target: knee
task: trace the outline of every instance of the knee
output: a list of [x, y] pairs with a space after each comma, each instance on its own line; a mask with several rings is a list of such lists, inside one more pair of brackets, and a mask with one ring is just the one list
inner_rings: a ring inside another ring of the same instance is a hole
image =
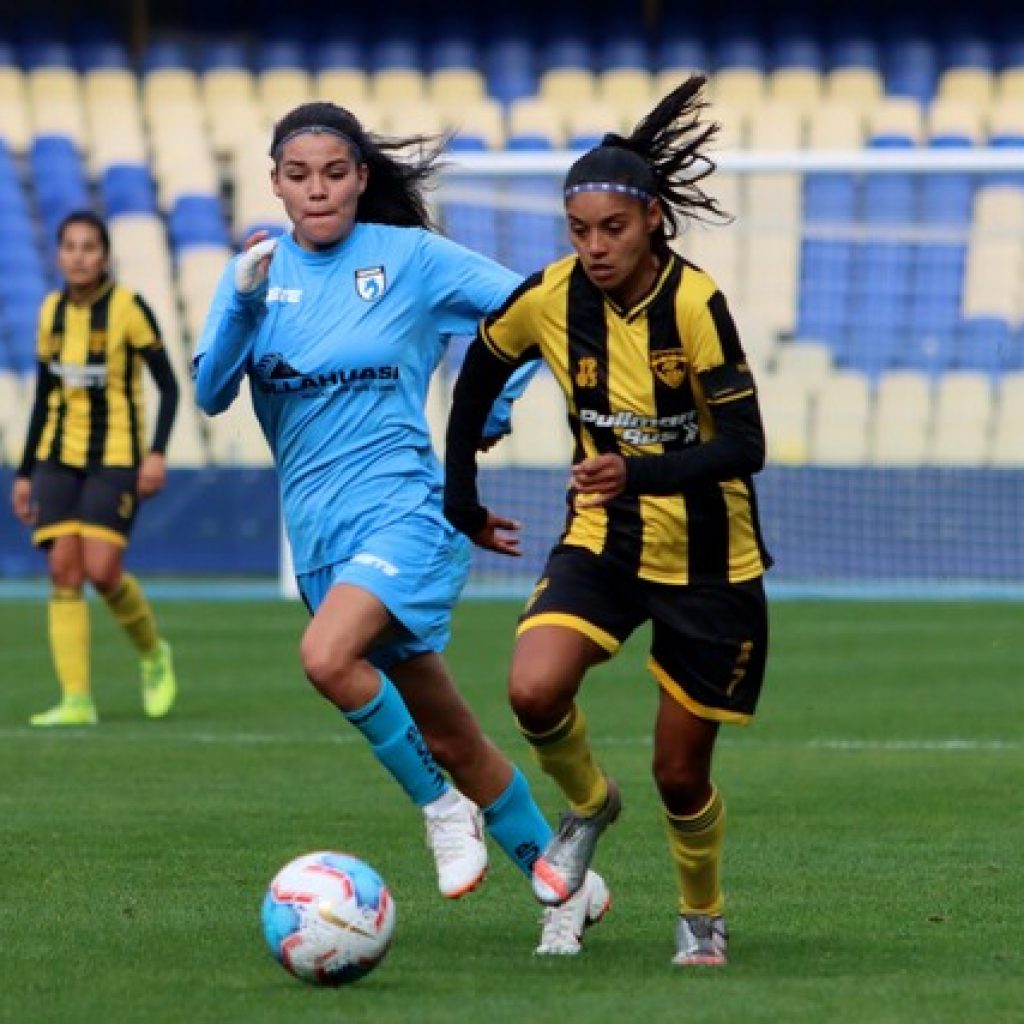
[[668, 754], [656, 753], [653, 765], [653, 775], [663, 802], [670, 810], [679, 813], [690, 813], [690, 808], [698, 807], [706, 802], [710, 789], [710, 773], [705, 767], [685, 755], [685, 751]]
[[300, 643], [300, 658], [304, 673], [315, 688], [326, 695], [336, 678], [344, 676], [345, 666], [331, 646], [320, 639], [312, 636], [307, 631]]
[[[513, 662], [509, 683], [509, 701], [516, 718], [524, 728], [532, 732], [542, 732], [549, 728], [554, 728], [567, 712], [571, 702], [559, 701], [558, 688], [551, 685], [550, 676], [530, 662]], [[566, 705], [563, 711], [562, 703]]]
[[98, 593], [107, 597], [115, 593], [121, 583], [121, 572], [120, 567], [98, 566], [86, 566], [86, 573], [89, 581]]

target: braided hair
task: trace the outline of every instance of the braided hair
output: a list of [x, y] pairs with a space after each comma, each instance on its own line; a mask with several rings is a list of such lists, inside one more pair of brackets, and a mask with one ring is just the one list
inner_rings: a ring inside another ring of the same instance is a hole
[[305, 133], [335, 135], [347, 143], [357, 161], [368, 167], [367, 186], [357, 202], [356, 221], [402, 226], [433, 227], [423, 195], [439, 168], [438, 159], [448, 138], [418, 135], [401, 138], [384, 138], [366, 130], [355, 115], [348, 110], [331, 102], [317, 101], [300, 105], [286, 114], [275, 124], [270, 149], [271, 156], [278, 165], [285, 144], [292, 138]]
[[570, 167], [564, 185], [566, 199], [579, 192], [595, 190], [622, 192], [645, 202], [657, 200], [662, 212], [662, 224], [653, 234], [652, 241], [658, 250], [667, 250], [668, 240], [677, 236], [685, 219], [730, 219], [716, 200], [702, 189], [700, 183], [714, 172], [716, 165], [704, 150], [718, 133], [720, 125], [700, 119], [708, 104], [701, 94], [707, 78], [698, 74], [690, 77], [670, 93], [625, 137], [615, 133], [606, 134], [599, 146], [587, 152]]

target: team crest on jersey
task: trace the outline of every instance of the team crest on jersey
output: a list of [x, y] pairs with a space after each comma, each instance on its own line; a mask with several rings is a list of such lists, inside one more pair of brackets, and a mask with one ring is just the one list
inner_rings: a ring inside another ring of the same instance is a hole
[[674, 389], [680, 387], [686, 378], [687, 363], [682, 348], [656, 352], [651, 355], [650, 362], [653, 370], [659, 380], [669, 387]]
[[357, 269], [355, 273], [355, 289], [360, 298], [368, 302], [374, 302], [384, 294], [386, 287], [385, 267], [381, 266]]

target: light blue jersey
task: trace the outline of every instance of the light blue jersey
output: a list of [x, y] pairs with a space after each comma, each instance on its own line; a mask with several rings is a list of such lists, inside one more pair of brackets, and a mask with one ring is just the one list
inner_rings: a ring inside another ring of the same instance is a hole
[[[250, 377], [253, 404], [278, 468], [285, 519], [297, 574], [304, 574], [348, 559], [358, 552], [362, 539], [419, 511], [446, 527], [441, 511], [441, 468], [433, 452], [424, 408], [429, 382], [451, 336], [473, 334], [480, 319], [500, 306], [519, 281], [517, 274], [429, 230], [357, 223], [350, 235], [330, 250], [309, 253], [287, 236], [280, 239], [270, 265], [267, 287], [251, 299], [235, 291], [233, 260], [222, 275], [193, 362], [197, 403], [210, 415], [224, 410], [234, 400], [244, 374]], [[535, 365], [512, 380], [505, 402], [524, 388]]]

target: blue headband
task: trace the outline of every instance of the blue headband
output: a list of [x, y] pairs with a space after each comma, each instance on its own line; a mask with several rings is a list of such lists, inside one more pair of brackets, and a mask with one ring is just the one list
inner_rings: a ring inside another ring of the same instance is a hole
[[606, 181], [590, 181], [577, 184], [564, 189], [564, 199], [568, 199], [572, 196], [580, 193], [594, 191], [620, 193], [647, 202], [651, 201], [654, 197], [647, 191], [636, 186]]
[[274, 160], [278, 159], [284, 146], [297, 137], [306, 134], [330, 134], [340, 139], [349, 145], [354, 152], [357, 162], [362, 163], [363, 159], [361, 148], [350, 136], [340, 129], [324, 125], [311, 125], [298, 128], [290, 132], [281, 139], [273, 149], [271, 155]]

